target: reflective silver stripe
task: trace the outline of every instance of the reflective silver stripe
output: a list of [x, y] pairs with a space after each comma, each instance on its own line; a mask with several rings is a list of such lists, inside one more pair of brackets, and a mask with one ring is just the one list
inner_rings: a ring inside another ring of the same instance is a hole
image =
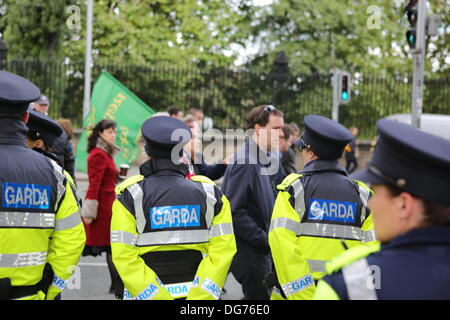
[[25, 212], [0, 212], [0, 227], [29, 228], [53, 228], [55, 225], [55, 214], [49, 213]]
[[202, 183], [203, 188], [207, 196], [206, 199], [207, 208], [206, 209], [206, 216], [205, 216], [207, 228], [211, 226], [214, 215], [214, 207], [217, 201], [214, 190], [214, 185], [207, 183]]
[[138, 233], [142, 233], [145, 227], [146, 223], [146, 221], [143, 209], [143, 191], [141, 187], [137, 183], [127, 188], [127, 189], [130, 193], [134, 201], [134, 205], [136, 216], [136, 224]]
[[166, 231], [154, 232], [146, 233], [139, 235], [137, 242], [137, 246], [164, 245], [180, 244], [193, 243], [203, 243], [209, 241], [209, 230], [178, 230], [176, 231]]
[[376, 241], [376, 238], [374, 230], [369, 230], [367, 231], [362, 231], [362, 237], [361, 242], [365, 243], [366, 242]]
[[192, 281], [190, 282], [186, 282], [169, 284], [165, 284], [163, 285], [165, 289], [167, 289], [170, 294], [175, 298], [187, 297], [188, 294], [193, 285]]
[[50, 159], [54, 169], [54, 173], [57, 180], [58, 181], [57, 186], [57, 197], [56, 206], [58, 205], [61, 199], [65, 192], [65, 189], [64, 182], [66, 178], [63, 172], [63, 170], [55, 161]]
[[270, 226], [270, 232], [277, 228], [284, 228], [289, 230], [297, 234], [300, 224], [297, 222], [291, 219], [284, 217], [273, 219]]
[[344, 279], [347, 289], [349, 299], [354, 300], [377, 300], [377, 295], [375, 291], [375, 287], [372, 288], [368, 287], [373, 285], [370, 282], [370, 272], [368, 264], [366, 259], [362, 259], [353, 263], [342, 268], [343, 275]]
[[314, 285], [314, 281], [312, 275], [308, 274], [303, 277], [287, 283], [281, 285], [282, 289], [286, 296], [289, 296], [293, 294], [304, 290]]
[[361, 223], [363, 223], [366, 217], [366, 213], [367, 209], [366, 209], [369, 197], [370, 197], [370, 191], [367, 189], [359, 185], [359, 192], [360, 198], [363, 204], [361, 215]]
[[209, 236], [210, 238], [220, 236], [231, 234], [235, 233], [234, 232], [232, 223], [222, 223], [224, 224], [219, 224], [211, 226], [211, 228], [209, 232]]
[[44, 264], [46, 262], [47, 252], [43, 251], [44, 252], [34, 252], [14, 254], [0, 254], [0, 268], [5, 268], [24, 267], [35, 266]]
[[296, 212], [299, 214], [300, 220], [298, 221], [302, 221], [303, 216], [305, 212], [306, 208], [304, 196], [304, 189], [302, 183], [300, 179], [298, 179], [292, 184], [293, 190], [294, 188], [295, 208]]
[[80, 215], [78, 211], [75, 212], [69, 216], [61, 219], [57, 219], [55, 222], [55, 231], [59, 231], [73, 228], [73, 227], [77, 226], [82, 223]]
[[341, 238], [361, 241], [362, 235], [361, 229], [356, 227], [350, 226], [320, 223], [301, 223], [298, 232], [297, 236], [313, 236], [335, 238]]
[[124, 231], [118, 231], [114, 230], [116, 231], [111, 231], [111, 243], [120, 243], [129, 245], [134, 246], [136, 245], [138, 239], [138, 235], [135, 235], [131, 233]]
[[319, 260], [307, 259], [308, 263], [311, 270], [311, 272], [326, 272], [325, 265], [328, 261], [323, 260]]

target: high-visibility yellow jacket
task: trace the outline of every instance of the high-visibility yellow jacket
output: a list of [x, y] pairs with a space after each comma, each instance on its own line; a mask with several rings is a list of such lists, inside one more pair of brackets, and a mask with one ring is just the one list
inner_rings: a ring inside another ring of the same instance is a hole
[[[326, 264], [326, 271], [327, 275], [331, 275], [336, 272], [337, 272], [350, 265], [354, 262], [362, 259], [360, 264], [356, 265], [352, 268], [347, 268], [346, 273], [347, 278], [344, 277], [344, 280], [347, 280], [347, 285], [352, 286], [355, 281], [360, 288], [355, 289], [363, 295], [360, 296], [356, 295], [357, 299], [371, 299], [376, 298], [375, 290], [371, 290], [368, 286], [370, 277], [369, 266], [364, 258], [371, 254], [380, 250], [380, 243], [375, 242], [365, 246], [357, 246], [350, 249], [333, 258], [331, 261]], [[327, 281], [323, 281], [328, 278], [326, 277], [318, 281], [317, 289], [314, 296], [314, 300], [340, 300], [340, 298], [333, 287]]]
[[145, 178], [141, 175], [129, 178], [116, 188], [118, 198], [113, 204], [113, 214], [111, 226], [111, 245], [114, 264], [127, 292], [123, 297], [137, 299], [168, 299], [183, 298], [200, 300], [207, 299], [218, 299], [227, 276], [236, 248], [229, 202], [211, 180], [202, 176], [194, 176], [191, 181], [173, 172], [167, 175], [157, 173]]
[[[311, 175], [305, 177], [301, 174], [290, 174], [278, 187], [279, 191], [273, 212], [269, 234], [269, 242], [279, 283], [287, 299], [312, 299], [315, 289], [315, 282], [325, 275], [325, 263], [348, 248], [358, 245], [375, 241], [371, 216], [366, 207], [371, 190], [361, 182], [354, 182], [346, 177], [341, 186], [335, 185], [332, 193], [335, 198], [328, 192], [317, 195], [321, 183], [327, 183], [324, 175], [318, 175], [323, 180], [315, 181], [310, 179]], [[271, 299], [282, 299], [275, 289]], [[330, 197], [325, 199], [324, 194]], [[304, 190], [310, 188], [314, 190]]]
[[[53, 161], [21, 145], [14, 145], [9, 153], [1, 151], [0, 162], [12, 160], [14, 164], [10, 167], [8, 172], [4, 171], [0, 175], [0, 179], [2, 194], [2, 202], [0, 210], [0, 278], [9, 278], [13, 287], [12, 292], [17, 292], [9, 298], [36, 300], [52, 299], [64, 289], [78, 262], [86, 241], [85, 232], [79, 213], [80, 209], [76, 196], [75, 184], [69, 174]], [[47, 292], [40, 291], [37, 285], [42, 279], [45, 264], [50, 264], [53, 271], [53, 277], [49, 277], [50, 287], [41, 289]], [[24, 296], [16, 295], [24, 288], [36, 287], [35, 293], [30, 293]]]

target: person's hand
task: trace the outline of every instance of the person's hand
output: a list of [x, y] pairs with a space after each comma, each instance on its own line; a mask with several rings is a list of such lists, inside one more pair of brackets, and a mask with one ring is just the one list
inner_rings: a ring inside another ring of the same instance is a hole
[[234, 156], [234, 154], [231, 155], [227, 157], [223, 160], [223, 164], [229, 166], [227, 165], [231, 164]]
[[86, 225], [89, 225], [95, 220], [91, 218], [86, 218], [82, 217], [83, 221]]

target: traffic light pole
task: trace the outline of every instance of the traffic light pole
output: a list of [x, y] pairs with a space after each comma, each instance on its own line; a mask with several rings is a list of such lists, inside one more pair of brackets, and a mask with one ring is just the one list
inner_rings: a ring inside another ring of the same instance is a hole
[[84, 94], [82, 112], [82, 122], [86, 118], [90, 110], [91, 83], [92, 54], [92, 35], [93, 13], [93, 0], [87, 0], [87, 12], [86, 35], [85, 63], [84, 86]]
[[332, 70], [332, 115], [332, 120], [339, 122], [339, 104], [338, 93], [339, 95], [337, 82], [338, 80], [338, 75], [339, 71], [335, 68], [333, 69]]
[[412, 125], [420, 129], [420, 122], [423, 106], [423, 93], [424, 71], [424, 60], [426, 51], [425, 36], [425, 25], [427, 13], [426, 0], [418, 0], [417, 9], [418, 14], [417, 25], [417, 31], [416, 48], [412, 51], [413, 57], [413, 67], [412, 100], [412, 111], [411, 109], [412, 117]]

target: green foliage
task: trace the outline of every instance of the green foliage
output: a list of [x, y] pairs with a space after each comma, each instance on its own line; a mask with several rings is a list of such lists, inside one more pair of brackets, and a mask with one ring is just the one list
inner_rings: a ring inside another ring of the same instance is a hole
[[427, 61], [433, 61], [437, 68], [432, 68], [435, 72], [431, 74], [432, 77], [437, 78], [450, 77], [450, 45], [449, 47], [450, 40], [450, 0], [429, 0], [431, 13], [438, 14], [442, 21], [441, 30], [441, 34], [432, 38], [428, 41], [427, 54]]
[[[300, 123], [304, 116], [313, 113], [331, 117], [331, 89], [329, 72], [332, 67], [350, 70], [354, 77], [351, 103], [340, 107], [340, 121], [347, 126], [357, 125], [362, 137], [371, 138], [375, 135], [375, 120], [393, 113], [407, 113], [410, 109], [412, 59], [405, 38], [407, 23], [402, 9], [407, 1], [378, 0], [276, 0], [272, 6], [254, 7], [251, 0], [94, 0], [93, 56], [94, 60], [92, 80], [96, 79], [102, 69], [106, 69], [156, 111], [165, 110], [168, 105], [177, 105], [186, 111], [192, 107], [202, 108], [208, 116], [213, 116], [216, 126], [221, 129], [242, 127], [245, 113], [254, 106], [265, 103], [273, 103], [285, 112], [286, 121]], [[16, 72], [31, 79], [50, 97], [53, 106], [50, 110], [52, 117], [65, 116], [80, 126], [83, 85], [86, 12], [86, 0], [0, 0], [0, 31], [9, 48], [9, 71]], [[449, 113], [449, 79], [450, 0], [429, 0], [430, 12], [439, 14], [443, 22], [443, 34], [428, 39], [427, 55], [425, 69], [424, 112]], [[256, 43], [261, 44], [258, 55], [245, 66], [236, 71], [229, 68], [237, 57], [229, 54], [232, 44], [242, 47], [252, 47]], [[271, 73], [275, 56], [284, 50], [289, 60], [290, 77], [283, 87], [275, 87]], [[71, 4], [79, 7], [80, 28], [70, 28], [68, 21], [74, 16], [67, 10]], [[18, 58], [34, 58], [24, 62]]]
[[[293, 73], [306, 73], [327, 72], [334, 67], [345, 69], [354, 72], [377, 71], [377, 74], [389, 75], [412, 71], [411, 54], [404, 37], [408, 26], [403, 9], [408, 1], [376, 0], [363, 0], [359, 1], [349, 0], [279, 0], [274, 2], [270, 10], [266, 10], [261, 22], [255, 26], [254, 33], [259, 34], [263, 45], [260, 56], [250, 62], [250, 67], [266, 71], [278, 52], [284, 51], [289, 58], [290, 66]], [[443, 62], [449, 55], [448, 45], [450, 38], [450, 0], [431, 0], [429, 14], [434, 13], [439, 14], [444, 23], [445, 34], [428, 39], [426, 66], [427, 76], [434, 76], [434, 71], [450, 70], [447, 63]], [[434, 66], [439, 62], [438, 70]]]
[[69, 0], [47, 1], [43, 0], [4, 0], [0, 2], [0, 6], [4, 8], [1, 20], [1, 29], [9, 49], [9, 52], [14, 56], [43, 58], [53, 56], [59, 56], [62, 52], [61, 41], [66, 28], [64, 13], [65, 8], [72, 2]]
[[[94, 5], [93, 52], [94, 61], [104, 60], [109, 61], [126, 61], [140, 64], [167, 61], [171, 63], [182, 65], [188, 62], [201, 62], [211, 64], [229, 64], [234, 58], [224, 56], [222, 51], [243, 36], [238, 26], [243, 24], [242, 10], [246, 9], [240, 6], [233, 9], [228, 1], [216, 0], [185, 0], [181, 1], [171, 0], [95, 0]], [[86, 13], [86, 1], [56, 0], [49, 1], [39, 0], [5, 0], [0, 3], [5, 9], [1, 22], [4, 30], [4, 37], [10, 50], [9, 54], [13, 57], [68, 57], [75, 62], [84, 60]], [[67, 22], [72, 16], [73, 12], [68, 11], [70, 5], [78, 5], [80, 28], [70, 28]], [[243, 5], [248, 1], [242, 1]]]

